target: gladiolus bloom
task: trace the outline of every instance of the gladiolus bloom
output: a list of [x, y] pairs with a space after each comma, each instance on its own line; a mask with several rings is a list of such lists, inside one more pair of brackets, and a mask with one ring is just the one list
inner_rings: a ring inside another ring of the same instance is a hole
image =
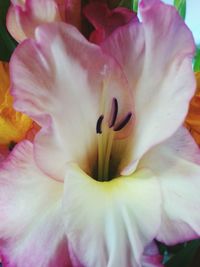
[[42, 127], [32, 144], [27, 141], [18, 144], [0, 167], [0, 227], [1, 251], [4, 261], [17, 267], [53, 267], [79, 266], [90, 267], [134, 267], [161, 266], [153, 241], [156, 239], [169, 245], [199, 237], [200, 233], [200, 196], [200, 156], [199, 149], [187, 130], [182, 127], [195, 87], [195, 81], [191, 63], [195, 48], [192, 35], [174, 8], [164, 4], [158, 0], [141, 0], [140, 7], [142, 21], [128, 24], [116, 30], [99, 46], [89, 43], [75, 27], [62, 23], [45, 24], [36, 29], [34, 38], [25, 41], [16, 48], [11, 60], [12, 93], [15, 98], [15, 108], [29, 115]]

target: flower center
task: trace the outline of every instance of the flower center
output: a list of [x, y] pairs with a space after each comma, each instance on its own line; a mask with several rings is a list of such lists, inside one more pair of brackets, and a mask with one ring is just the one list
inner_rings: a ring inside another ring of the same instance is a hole
[[116, 132], [120, 131], [125, 128], [130, 121], [132, 117], [132, 112], [128, 112], [126, 116], [122, 119], [119, 121], [117, 120], [118, 116], [118, 102], [116, 98], [113, 98], [112, 101], [111, 109], [108, 121], [105, 121], [105, 117], [104, 114], [101, 114], [97, 121], [96, 126], [96, 131], [98, 142], [98, 154], [97, 179], [99, 181], [108, 181], [112, 179], [113, 178], [112, 161], [112, 152], [114, 144]]

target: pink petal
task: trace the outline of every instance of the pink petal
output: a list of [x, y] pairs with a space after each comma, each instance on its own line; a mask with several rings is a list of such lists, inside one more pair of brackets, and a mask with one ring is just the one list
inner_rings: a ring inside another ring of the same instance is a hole
[[104, 42], [103, 47], [105, 51], [115, 57], [124, 69], [134, 93], [136, 120], [133, 144], [132, 158], [132, 162], [122, 174], [128, 174], [134, 171], [141, 156], [149, 149], [172, 135], [182, 123], [187, 113], [189, 102], [194, 92], [195, 86], [195, 81], [191, 65], [191, 61], [194, 51], [194, 41], [191, 33], [178, 14], [174, 7], [166, 5], [158, 0], [143, 0], [140, 4], [140, 12], [142, 16], [143, 22], [130, 24], [120, 28], [116, 31]]
[[39, 25], [50, 22], [58, 21], [61, 19], [60, 16], [57, 4], [54, 0], [26, 0], [23, 5], [15, 4], [10, 6], [7, 16], [7, 26], [8, 30], [13, 37], [15, 39], [20, 42], [29, 37], [33, 37], [34, 35], [35, 28]]
[[70, 267], [71, 265], [68, 254], [67, 245], [67, 241], [64, 233], [61, 208], [62, 208], [61, 201], [63, 189], [63, 184], [55, 181], [43, 174], [36, 166], [33, 159], [33, 145], [28, 141], [24, 141], [15, 147], [7, 159], [1, 163], [0, 168], [0, 217], [1, 222], [0, 227], [0, 251], [3, 258], [3, 266], [12, 267], [45, 267]]
[[[119, 105], [119, 121], [127, 115], [127, 113], [133, 110], [132, 97], [126, 80], [121, 70], [111, 58], [103, 53], [99, 47], [90, 43], [79, 33], [77, 29], [69, 25], [62, 23], [52, 24], [38, 27], [36, 33], [36, 41], [32, 40], [26, 41], [17, 48], [11, 60], [11, 68], [12, 92], [15, 98], [15, 108], [29, 115], [40, 124], [43, 128], [36, 138], [35, 146], [36, 160], [40, 167], [47, 173], [57, 179], [63, 179], [63, 169], [66, 162], [73, 161], [77, 162], [81, 168], [87, 172], [92, 169], [93, 163], [96, 162], [97, 143], [96, 126], [98, 118], [101, 114], [105, 115], [105, 122], [109, 117], [112, 101], [114, 97], [118, 99]], [[117, 133], [119, 137], [126, 134], [132, 126], [130, 125], [125, 130]]]
[[157, 247], [155, 242], [152, 242], [146, 246], [142, 257], [142, 267], [164, 267], [162, 263], [163, 259], [162, 255], [160, 255]]
[[74, 164], [67, 166], [66, 170], [65, 189], [65, 197], [63, 202], [66, 233], [72, 249], [76, 256], [83, 266], [92, 267], [112, 266], [119, 267], [141, 266], [142, 255], [145, 247], [150, 243], [157, 233], [160, 222], [160, 192], [156, 178], [146, 169], [141, 169], [136, 173], [129, 177], [119, 177], [109, 182], [98, 182], [92, 179]]
[[116, 8], [112, 10], [109, 9], [107, 5], [102, 3], [96, 2], [87, 5], [84, 9], [84, 14], [91, 23], [92, 23], [96, 30], [92, 32], [91, 36], [90, 37], [90, 41], [94, 42], [95, 43], [100, 43], [106, 38], [116, 29], [121, 26], [130, 23], [128, 22], [133, 22], [138, 21], [136, 13], [133, 12], [125, 8], [121, 7]]
[[26, 37], [26, 36], [20, 24], [18, 17], [18, 13], [19, 7], [15, 7], [12, 5], [10, 5], [10, 6], [7, 13], [6, 22], [7, 28], [9, 32], [15, 40], [19, 42], [25, 39]]
[[160, 241], [170, 245], [200, 237], [200, 199], [199, 195], [200, 189], [200, 150], [186, 129], [180, 128], [178, 132], [164, 143], [156, 146], [149, 151], [140, 162], [139, 167], [143, 167], [149, 168], [152, 172], [157, 174], [160, 184], [163, 202], [162, 205], [162, 219], [160, 228], [157, 237]]

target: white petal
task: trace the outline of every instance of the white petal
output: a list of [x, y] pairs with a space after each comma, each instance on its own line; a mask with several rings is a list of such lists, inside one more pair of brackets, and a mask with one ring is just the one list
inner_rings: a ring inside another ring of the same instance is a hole
[[64, 232], [61, 208], [61, 200], [63, 189], [63, 184], [55, 181], [41, 173], [33, 162], [33, 151], [32, 144], [27, 141], [17, 145], [7, 159], [1, 163], [0, 168], [0, 235], [1, 243], [0, 248], [4, 266], [27, 267], [62, 267], [71, 266], [68, 253], [66, 236]]
[[134, 93], [136, 122], [132, 148], [132, 162], [122, 174], [130, 174], [136, 167], [136, 163], [145, 152], [153, 146], [161, 142], [172, 135], [182, 123], [187, 113], [189, 102], [194, 92], [195, 86], [195, 81], [191, 61], [193, 54], [195, 50], [194, 41], [191, 33], [178, 14], [174, 7], [166, 5], [158, 0], [142, 0], [140, 4], [140, 12], [142, 16], [142, 23], [133, 23], [120, 28], [109, 38], [103, 43], [103, 48], [110, 54], [117, 59], [124, 69]]
[[157, 146], [149, 151], [140, 162], [139, 167], [146, 167], [151, 169], [159, 178], [163, 201], [162, 206], [162, 220], [157, 239], [168, 244], [175, 244], [179, 242], [183, 242], [191, 239], [200, 237], [200, 157], [200, 153], [199, 149], [186, 129], [181, 128], [177, 133], [164, 143]]
[[66, 232], [71, 246], [76, 256], [83, 265], [89, 267], [100, 267], [104, 266], [111, 267], [120, 267], [141, 266], [141, 259], [144, 248], [153, 239], [157, 232], [160, 221], [160, 194], [158, 185], [156, 180], [148, 170], [144, 169], [140, 170], [132, 176], [117, 178], [109, 182], [97, 182], [80, 170], [77, 166], [72, 164], [68, 166], [65, 183], [65, 196], [63, 205], [65, 210], [65, 220]]
[[63, 179], [63, 168], [66, 162], [75, 161], [87, 172], [95, 166], [90, 167], [96, 159], [97, 149], [97, 142], [96, 127], [97, 121], [100, 115], [105, 115], [104, 122], [108, 119], [112, 101], [114, 97], [118, 99], [119, 107], [119, 121], [127, 115], [127, 113], [133, 110], [133, 102], [126, 79], [118, 66], [113, 59], [103, 53], [99, 47], [90, 43], [72, 26], [62, 23], [49, 24], [37, 28], [36, 35], [36, 41], [32, 40], [26, 41], [17, 47], [11, 60], [11, 68], [12, 92], [15, 98], [15, 108], [25, 113], [34, 118], [43, 128], [36, 140], [35, 145], [36, 160], [39, 165], [45, 172], [58, 179]]

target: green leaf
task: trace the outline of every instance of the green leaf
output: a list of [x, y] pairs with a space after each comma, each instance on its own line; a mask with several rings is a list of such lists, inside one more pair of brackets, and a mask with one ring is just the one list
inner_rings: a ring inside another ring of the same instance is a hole
[[119, 4], [119, 6], [128, 8], [129, 9], [135, 11], [133, 12], [137, 12], [138, 8], [138, 1], [140, 0], [121, 0]]
[[200, 47], [197, 47], [196, 52], [196, 54], [194, 60], [194, 71], [196, 72], [200, 71]]
[[186, 0], [174, 0], [174, 5], [177, 9], [181, 17], [185, 20], [186, 10]]
[[8, 8], [9, 8], [10, 2], [9, 0], [0, 0], [0, 60], [5, 61], [9, 61], [11, 55], [17, 44], [15, 40], [11, 37], [6, 28], [6, 16]]
[[194, 240], [190, 242], [189, 242], [170, 259], [165, 265], [167, 267], [177, 267], [179, 266], [184, 267], [188, 267], [191, 263], [197, 251], [200, 246], [200, 239], [196, 240]]
[[133, 4], [132, 2], [132, 8], [133, 6], [132, 10], [136, 12], [138, 11], [138, 0], [132, 0]]

